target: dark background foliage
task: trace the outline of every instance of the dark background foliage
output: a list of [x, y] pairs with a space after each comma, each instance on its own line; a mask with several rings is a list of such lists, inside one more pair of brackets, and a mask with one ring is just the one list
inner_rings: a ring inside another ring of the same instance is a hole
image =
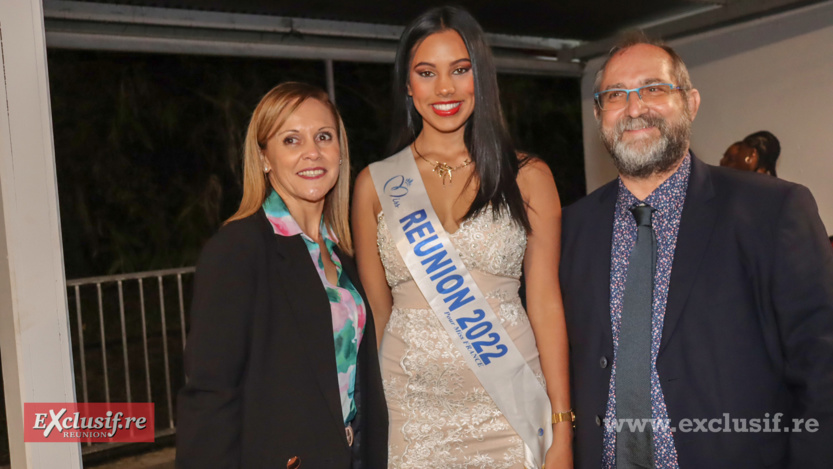
[[[204, 242], [236, 208], [242, 193], [241, 147], [249, 117], [261, 96], [277, 83], [294, 79], [325, 87], [324, 66], [320, 61], [250, 59], [52, 50], [48, 54], [63, 241], [67, 278], [193, 265]], [[584, 181], [578, 80], [573, 79], [503, 75], [499, 76], [504, 109], [519, 148], [542, 157], [552, 167], [564, 204], [584, 194]], [[336, 62], [335, 66], [336, 100], [347, 127], [354, 173], [381, 157], [388, 137], [391, 65]]]
[[226, 58], [123, 54], [50, 50], [48, 56], [63, 242], [67, 278], [147, 270], [193, 264], [204, 241], [235, 208], [241, 194], [241, 147], [249, 117], [261, 95], [279, 81], [300, 80], [323, 85], [324, 64], [308, 61], [266, 61]]

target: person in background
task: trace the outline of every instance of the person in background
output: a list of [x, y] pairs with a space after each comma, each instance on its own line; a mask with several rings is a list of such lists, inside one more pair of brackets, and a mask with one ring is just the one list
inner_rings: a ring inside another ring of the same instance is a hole
[[741, 141], [733, 143], [726, 151], [719, 165], [747, 171], [752, 171], [777, 177], [776, 164], [781, 152], [780, 142], [770, 131], [760, 131], [749, 135]]
[[750, 153], [754, 150], [744, 144], [742, 141], [738, 141], [731, 144], [726, 150], [719, 163], [720, 166], [749, 171], [753, 170], [753, 168], [749, 163], [751, 159]]
[[323, 90], [303, 83], [282, 83], [266, 94], [255, 109], [246, 136], [244, 162], [244, 192], [240, 207], [205, 247], [196, 268], [195, 289], [185, 359], [187, 383], [179, 394], [177, 426], [177, 468], [385, 468], [387, 463], [387, 415], [378, 363], [374, 322], [351, 258], [352, 246], [348, 220], [350, 163], [345, 128], [337, 111]]
[[571, 349], [573, 400], [576, 410], [576, 467], [582, 469], [681, 468], [738, 469], [830, 469], [833, 453], [833, 255], [813, 197], [808, 188], [771, 177], [706, 165], [690, 152], [691, 127], [701, 101], [683, 61], [673, 49], [639, 34], [628, 37], [612, 49], [596, 77], [594, 111], [603, 141], [620, 176], [564, 210], [560, 277]]

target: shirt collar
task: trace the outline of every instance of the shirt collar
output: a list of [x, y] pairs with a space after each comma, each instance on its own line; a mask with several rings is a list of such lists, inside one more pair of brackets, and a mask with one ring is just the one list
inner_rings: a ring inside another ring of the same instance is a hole
[[[286, 237], [288, 237], [300, 234], [304, 239], [310, 242], [314, 242], [300, 227], [292, 216], [283, 200], [274, 189], [273, 189], [262, 205], [267, 218], [272, 226], [275, 234]], [[328, 247], [338, 244], [338, 240], [334, 234], [328, 228], [327, 230], [322, 213], [322, 218], [320, 224], [320, 231]]]
[[[674, 173], [647, 197], [643, 202], [649, 205], [661, 213], [667, 213], [673, 210], [681, 210], [684, 203], [691, 169], [691, 155], [687, 152], [682, 162]], [[619, 176], [618, 183], [619, 188], [617, 200], [617, 207], [625, 211], [635, 204], [640, 202], [627, 188]]]

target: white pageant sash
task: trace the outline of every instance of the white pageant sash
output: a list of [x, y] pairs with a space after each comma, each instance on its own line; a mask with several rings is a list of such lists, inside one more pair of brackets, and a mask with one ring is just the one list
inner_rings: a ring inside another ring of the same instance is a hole
[[536, 467], [542, 467], [545, 454], [552, 442], [551, 407], [547, 394], [504, 328], [465, 266], [434, 211], [410, 148], [406, 147], [396, 155], [370, 165], [370, 171], [389, 229], [397, 248], [420, 290], [467, 363], [508, 421], [527, 446], [526, 453], [533, 456]]

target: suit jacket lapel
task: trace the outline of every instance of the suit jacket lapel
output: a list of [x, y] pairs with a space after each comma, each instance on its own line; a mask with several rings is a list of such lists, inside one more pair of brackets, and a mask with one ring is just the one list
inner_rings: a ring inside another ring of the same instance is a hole
[[686, 199], [681, 217], [672, 267], [668, 297], [660, 347], [660, 353], [666, 347], [684, 309], [706, 251], [717, 217], [715, 194], [708, 166], [692, 155], [692, 167]]
[[[326, 403], [338, 425], [343, 426], [343, 419], [335, 358], [335, 350], [331, 310], [328, 297], [304, 242], [299, 235], [288, 237], [276, 235], [264, 216], [268, 236], [280, 258], [278, 262], [271, 263], [272, 277], [276, 282], [272, 295], [282, 295], [287, 303], [298, 327], [298, 331], [285, 331], [289, 334], [299, 334], [305, 347], [299, 353], [309, 358], [310, 369], [316, 376]], [[284, 302], [276, 298], [276, 305]]]
[[611, 183], [599, 193], [599, 204], [593, 207], [598, 211], [587, 219], [597, 221], [598, 225], [593, 227], [588, 234], [590, 238], [588, 245], [592, 249], [588, 254], [587, 262], [592, 266], [589, 270], [591, 277], [587, 279], [587, 284], [590, 289], [590, 311], [594, 312], [594, 317], [599, 323], [605, 337], [605, 344], [613, 347], [610, 313], [610, 278], [612, 239], [616, 203], [618, 192], [618, 179]]
[[367, 300], [365, 297], [365, 293], [359, 279], [359, 277], [355, 262], [352, 257], [346, 254], [337, 246], [336, 246], [334, 250], [336, 254], [341, 261], [343, 271], [348, 277], [361, 296], [367, 306]]

